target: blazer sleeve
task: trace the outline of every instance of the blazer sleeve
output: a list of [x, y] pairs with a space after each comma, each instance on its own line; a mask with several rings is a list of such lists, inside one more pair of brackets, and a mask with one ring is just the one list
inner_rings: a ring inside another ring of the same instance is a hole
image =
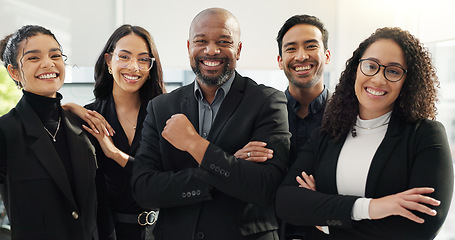
[[[276, 202], [276, 211], [279, 218], [288, 223], [296, 225], [307, 226], [327, 226], [348, 227], [352, 226], [351, 214], [354, 203], [359, 197], [353, 196], [340, 195], [333, 193], [325, 193], [311, 190], [299, 187], [295, 177], [300, 176], [303, 170], [309, 175], [314, 175], [315, 169], [317, 165], [317, 161], [318, 151], [325, 151], [326, 139], [320, 134], [320, 130], [316, 129], [309, 141], [305, 144], [281, 185], [277, 191]], [[316, 186], [320, 180], [324, 182], [324, 179], [316, 179]]]
[[[162, 153], [164, 141], [161, 137], [160, 127], [158, 126], [158, 122], [165, 122], [157, 120], [163, 115], [155, 111], [155, 101], [150, 101], [147, 107], [147, 115], [143, 125], [141, 145], [136, 153], [131, 182], [134, 197], [140, 206], [148, 209], [186, 206], [202, 202], [211, 199], [210, 189], [208, 184], [194, 177], [198, 167], [182, 168], [178, 170], [169, 170], [164, 167]], [[181, 162], [187, 162], [187, 159], [182, 159], [186, 156], [182, 156]], [[192, 157], [188, 154], [186, 158]], [[157, 105], [163, 104], [160, 101]]]
[[[431, 216], [417, 212], [412, 212], [424, 219], [425, 223], [416, 228], [414, 223], [406, 219], [401, 222], [395, 222], [392, 224], [401, 224], [404, 229], [414, 229], [415, 236], [424, 237], [427, 239], [433, 239], [442, 225], [448, 213], [452, 198], [454, 183], [454, 179], [453, 164], [449, 145], [444, 126], [437, 121], [423, 120], [417, 127], [415, 133], [414, 142], [410, 145], [411, 159], [412, 163], [409, 167], [410, 176], [409, 179], [409, 188], [420, 187], [431, 187], [436, 190], [430, 196], [442, 202], [438, 207], [430, 207], [437, 211], [437, 216]], [[404, 227], [409, 226], [409, 228]]]
[[[287, 117], [286, 97], [281, 91], [274, 90], [265, 100], [256, 117], [254, 116], [252, 131], [249, 141], [262, 141], [267, 143], [267, 148], [273, 149], [273, 158], [261, 163], [252, 162], [236, 158], [215, 144], [210, 143], [206, 151], [201, 164], [195, 176], [200, 179], [211, 184], [215, 188], [231, 196], [246, 202], [252, 203], [261, 206], [266, 206], [273, 202], [276, 191], [286, 172], [290, 143], [290, 136]], [[230, 138], [236, 138], [235, 134], [231, 133]]]

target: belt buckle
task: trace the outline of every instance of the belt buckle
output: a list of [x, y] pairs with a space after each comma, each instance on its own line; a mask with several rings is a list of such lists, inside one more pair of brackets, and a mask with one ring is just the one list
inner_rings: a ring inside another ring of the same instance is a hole
[[[140, 226], [153, 225], [156, 221], [158, 217], [158, 211], [149, 211], [151, 212], [144, 211], [138, 215], [138, 223]], [[143, 222], [141, 222], [141, 219], [143, 215], [145, 218]]]

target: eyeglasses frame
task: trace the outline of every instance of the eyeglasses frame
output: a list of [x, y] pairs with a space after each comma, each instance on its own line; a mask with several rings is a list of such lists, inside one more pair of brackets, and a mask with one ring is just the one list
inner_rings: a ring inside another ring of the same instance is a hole
[[[407, 72], [407, 70], [400, 66], [394, 65], [388, 65], [390, 66], [383, 65], [372, 59], [359, 59], [359, 64], [361, 72], [366, 76], [375, 76], [379, 72], [381, 67], [385, 67], [384, 68], [383, 74], [386, 80], [390, 82], [396, 82], [400, 81]], [[386, 75], [386, 71], [387, 67], [391, 67], [392, 66], [397, 67], [402, 69], [403, 71], [403, 73], [401, 77], [397, 80], [393, 81], [387, 78]], [[366, 60], [372, 61], [379, 65], [378, 69], [377, 70], [374, 74], [370, 75], [367, 74], [363, 72], [362, 67], [360, 66], [363, 61], [367, 61]]]
[[[144, 71], [149, 71], [153, 66], [155, 61], [156, 61], [154, 57], [149, 57], [151, 60], [151, 64], [149, 68], [145, 70], [146, 69], [142, 69], [138, 66], [140, 65], [136, 63], [137, 67], [141, 70]], [[128, 68], [132, 63], [134, 58], [138, 63], [138, 58], [132, 57], [131, 57], [130, 61], [126, 67], [120, 67], [123, 68]], [[110, 52], [111, 56], [115, 54], [116, 56], [117, 54], [116, 60], [117, 62], [121, 60], [120, 59], [118, 55], [118, 53], [114, 52]]]

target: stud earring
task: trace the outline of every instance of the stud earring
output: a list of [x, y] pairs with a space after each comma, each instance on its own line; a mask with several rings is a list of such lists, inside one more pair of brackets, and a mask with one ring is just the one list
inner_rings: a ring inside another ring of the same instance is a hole
[[110, 67], [108, 69], [109, 74], [113, 75], [112, 74], [112, 71]]

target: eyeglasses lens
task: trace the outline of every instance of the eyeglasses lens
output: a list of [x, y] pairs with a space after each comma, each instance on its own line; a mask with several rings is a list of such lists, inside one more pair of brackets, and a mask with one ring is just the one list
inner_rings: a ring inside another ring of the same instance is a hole
[[145, 57], [141, 57], [137, 59], [132, 57], [130, 55], [124, 54], [116, 54], [116, 59], [118, 63], [118, 66], [122, 68], [128, 68], [132, 63], [134, 58], [135, 59], [136, 59], [136, 63], [139, 69], [145, 71], [147, 71], [151, 69], [153, 65], [154, 59], [155, 58]]
[[[404, 74], [404, 70], [401, 68], [397, 66], [385, 66], [384, 73], [385, 78], [390, 81], [395, 82], [400, 80]], [[366, 60], [361, 61], [361, 65], [360, 68], [362, 72], [363, 73], [368, 76], [373, 76], [375, 75], [379, 72], [381, 64], [380, 66], [377, 62], [368, 59]]]

